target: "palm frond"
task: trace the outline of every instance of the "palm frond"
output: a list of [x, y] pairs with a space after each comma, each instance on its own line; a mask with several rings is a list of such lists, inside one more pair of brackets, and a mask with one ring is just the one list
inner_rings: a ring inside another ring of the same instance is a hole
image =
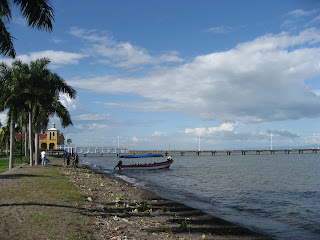
[[20, 9], [22, 13], [23, 17], [27, 18], [29, 26], [40, 29], [44, 29], [48, 31], [51, 31], [53, 27], [52, 22], [53, 20], [54, 22], [54, 15], [55, 13], [53, 8], [49, 0], [14, 0], [14, 4], [20, 5]]
[[0, 17], [0, 54], [14, 58], [16, 55], [16, 54], [13, 43], [13, 39], [14, 39], [8, 31], [4, 23]]

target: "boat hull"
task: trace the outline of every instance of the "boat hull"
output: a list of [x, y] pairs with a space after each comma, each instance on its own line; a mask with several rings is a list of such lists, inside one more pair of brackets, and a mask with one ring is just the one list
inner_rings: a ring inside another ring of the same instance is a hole
[[173, 162], [173, 160], [171, 160], [169, 161], [164, 162], [149, 164], [140, 164], [126, 165], [122, 165], [120, 168], [120, 170], [124, 171], [129, 170], [149, 170], [164, 169], [168, 169]]

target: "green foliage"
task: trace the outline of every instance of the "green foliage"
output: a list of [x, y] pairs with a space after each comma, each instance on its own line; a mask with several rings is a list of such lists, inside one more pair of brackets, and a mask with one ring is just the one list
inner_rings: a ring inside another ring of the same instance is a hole
[[[9, 159], [7, 158], [3, 158], [1, 159], [0, 157], [0, 173], [3, 172], [7, 171], [9, 168]], [[20, 164], [20, 157], [16, 157], [14, 160], [14, 166], [19, 166]], [[27, 163], [29, 162], [29, 158], [27, 157], [23, 157], [22, 160], [23, 163]]]
[[151, 206], [149, 204], [148, 206], [146, 202], [143, 202], [139, 204], [136, 204], [136, 208], [138, 211], [139, 212], [144, 212], [146, 213], [151, 211], [152, 212]]
[[182, 220], [184, 221], [181, 221], [179, 228], [182, 232], [183, 231], [187, 229], [188, 224], [186, 220]]
[[55, 12], [49, 1], [42, 0], [40, 1], [24, 1], [18, 0], [12, 1], [5, 0], [1, 1], [0, 0], [1, 17], [0, 32], [1, 30], [0, 49], [0, 54], [2, 55], [9, 56], [13, 58], [16, 57], [16, 53], [14, 47], [13, 41], [14, 37], [7, 31], [8, 29], [6, 25], [10, 23], [12, 17], [11, 10], [11, 6], [14, 5], [18, 8], [20, 13], [27, 21], [28, 25], [34, 28], [40, 29], [44, 29], [48, 31], [51, 31], [53, 27], [52, 23], [54, 19]]

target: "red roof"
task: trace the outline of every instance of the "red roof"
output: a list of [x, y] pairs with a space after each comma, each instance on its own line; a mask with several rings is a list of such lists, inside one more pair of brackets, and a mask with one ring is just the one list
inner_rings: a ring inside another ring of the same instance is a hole
[[[47, 139], [47, 134], [39, 134], [39, 138], [42, 139]], [[20, 139], [21, 138], [21, 134], [15, 134], [15, 139]], [[59, 136], [63, 136], [62, 132], [61, 134], [60, 132]]]

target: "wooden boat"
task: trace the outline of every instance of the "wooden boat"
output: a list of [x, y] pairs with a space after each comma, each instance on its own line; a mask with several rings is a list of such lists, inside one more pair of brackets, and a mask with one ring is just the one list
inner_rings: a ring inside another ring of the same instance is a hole
[[166, 161], [154, 161], [154, 158], [163, 158], [163, 154], [141, 154], [137, 155], [123, 155], [119, 157], [121, 158], [130, 159], [143, 158], [145, 159], [145, 163], [138, 162], [133, 164], [125, 164], [120, 160], [118, 164], [115, 168], [118, 167], [120, 171], [121, 170], [147, 170], [164, 169], [168, 169], [173, 162], [173, 159], [169, 156]]

